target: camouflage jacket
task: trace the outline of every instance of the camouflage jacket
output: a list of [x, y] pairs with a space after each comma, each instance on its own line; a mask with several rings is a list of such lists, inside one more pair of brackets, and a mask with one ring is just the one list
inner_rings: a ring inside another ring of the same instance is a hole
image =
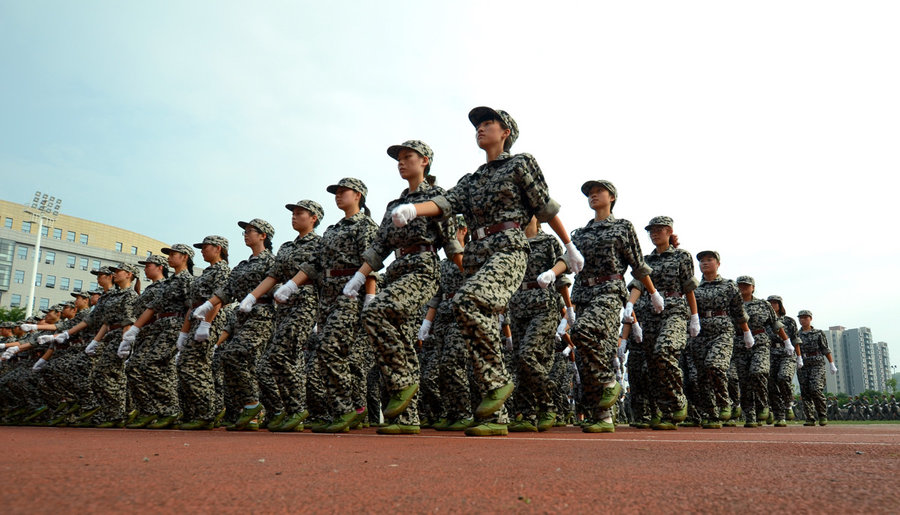
[[[319, 251], [321, 243], [321, 236], [311, 232], [303, 236], [298, 236], [292, 241], [286, 242], [280, 247], [272, 265], [268, 270], [267, 275], [276, 279], [277, 283], [283, 283], [293, 277], [299, 271], [302, 264], [312, 260]], [[316, 295], [315, 289], [312, 284], [305, 284], [292, 296], [285, 305], [293, 305], [303, 296]]]
[[815, 357], [810, 354], [817, 353], [823, 356], [831, 352], [829, 348], [827, 338], [823, 331], [811, 327], [809, 331], [798, 330], [798, 335], [801, 341], [800, 345], [801, 353], [806, 360], [809, 357]]
[[70, 319], [61, 321], [56, 324], [57, 332], [61, 332], [70, 329], [86, 319], [90, 313], [90, 309], [82, 309], [76, 313], [74, 317]]
[[[792, 318], [788, 316], [781, 316], [777, 318], [782, 324], [786, 334], [795, 346], [800, 343], [798, 335], [799, 329], [796, 321]], [[774, 347], [782, 342], [780, 336], [769, 328], [767, 328], [767, 333]]]
[[437, 309], [442, 302], [450, 302], [452, 297], [463, 284], [465, 280], [457, 265], [452, 261], [448, 259], [443, 259], [440, 263], [439, 267], [440, 273], [440, 282], [438, 291], [434, 297], [427, 303], [427, 307]]
[[227, 282], [231, 271], [227, 261], [221, 260], [204, 269], [200, 277], [195, 278], [191, 284], [190, 296], [191, 306], [194, 307], [198, 306], [213, 296]]
[[566, 274], [560, 274], [551, 288], [543, 289], [535, 286], [537, 276], [551, 268], [563, 255], [561, 243], [554, 237], [540, 230], [534, 237], [528, 239], [530, 250], [528, 257], [523, 283], [519, 290], [515, 291], [509, 303], [509, 308], [521, 315], [532, 310], [551, 308], [555, 311], [559, 307], [558, 290], [569, 286], [572, 282]]
[[[698, 313], [701, 319], [701, 335], [706, 336], [718, 335], [730, 331], [735, 327], [749, 320], [738, 288], [735, 282], [717, 275], [714, 280], [708, 281], [703, 277], [694, 292], [698, 308]], [[743, 331], [738, 331], [741, 335]]]
[[437, 248], [443, 248], [448, 256], [461, 253], [462, 249], [456, 237], [456, 219], [452, 217], [442, 219], [433, 217], [417, 217], [403, 227], [395, 227], [392, 221], [391, 214], [394, 208], [402, 204], [425, 202], [445, 193], [442, 188], [422, 182], [415, 191], [409, 193], [408, 188], [404, 189], [399, 198], [388, 203], [384, 216], [371, 245], [363, 254], [363, 258], [375, 271], [382, 270], [385, 260], [393, 250], [406, 248], [415, 245], [432, 245]]
[[[274, 261], [274, 257], [268, 249], [264, 249], [259, 255], [250, 257], [242, 261], [232, 269], [227, 281], [215, 294], [223, 303], [230, 303], [234, 301], [240, 301], [256, 288], [265, 278]], [[272, 304], [257, 303], [254, 307], [252, 313], [264, 306], [269, 310]]]
[[[656, 249], [644, 257], [646, 264], [652, 268], [651, 277], [654, 287], [664, 296], [666, 309], [685, 307], [687, 303], [684, 297], [671, 296], [675, 294], [684, 294], [694, 291], [699, 284], [694, 274], [694, 267], [692, 255], [684, 249], [677, 249], [671, 245], [664, 252], [658, 253]], [[646, 293], [643, 283], [637, 280], [633, 280], [628, 287], [641, 291], [641, 295], [635, 307], [641, 315], [652, 311], [650, 296]]]
[[110, 330], [121, 327], [133, 324], [137, 317], [135, 308], [139, 295], [132, 287], [123, 289], [117, 287], [107, 293], [108, 298], [99, 314], [101, 323], [110, 325]]
[[[639, 242], [632, 224], [626, 219], [617, 219], [611, 215], [601, 221], [591, 220], [585, 227], [574, 230], [571, 238], [584, 257], [585, 261], [583, 270], [575, 277], [572, 295], [573, 303], [585, 303], [598, 296], [610, 294], [618, 296], [624, 304], [626, 293], [624, 275], [627, 267], [631, 267], [633, 277], [639, 280], [653, 271], [644, 261]], [[590, 281], [617, 274], [623, 275], [623, 279], [603, 280], [591, 286]]]
[[[777, 335], [779, 330], [784, 328], [783, 324], [779, 320], [774, 310], [769, 302], [765, 300], [753, 297], [750, 301], [743, 302], [744, 308], [749, 318], [748, 323], [749, 328], [753, 333], [757, 344], [768, 344], [772, 343], [768, 335], [767, 330], [771, 330], [773, 334]], [[742, 332], [736, 330], [736, 339], [742, 338]], [[776, 342], [781, 341], [779, 336]]]
[[113, 286], [111, 289], [106, 291], [101, 294], [96, 304], [91, 308], [89, 313], [84, 320], [88, 327], [88, 329], [91, 333], [90, 337], [99, 330], [103, 323], [104, 317], [103, 312], [108, 303], [118, 289], [118, 286]]
[[320, 302], [328, 301], [341, 294], [345, 283], [349, 280], [349, 276], [330, 276], [328, 270], [341, 269], [358, 269], [363, 263], [362, 253], [370, 246], [378, 228], [371, 218], [361, 211], [348, 218], [344, 218], [327, 229], [322, 236], [320, 250], [308, 261], [300, 265], [300, 269], [313, 281], [318, 285]]
[[159, 315], [167, 313], [177, 313], [182, 316], [191, 309], [191, 288], [194, 278], [192, 274], [186, 270], [184, 270], [171, 276], [161, 283], [161, 293], [158, 297], [149, 300], [147, 307], [153, 309], [155, 314]]
[[164, 290], [163, 285], [167, 279], [164, 279], [152, 282], [145, 287], [140, 295], [134, 303], [134, 308], [137, 318], [147, 309], [150, 308], [154, 301], [158, 302], [161, 298]]

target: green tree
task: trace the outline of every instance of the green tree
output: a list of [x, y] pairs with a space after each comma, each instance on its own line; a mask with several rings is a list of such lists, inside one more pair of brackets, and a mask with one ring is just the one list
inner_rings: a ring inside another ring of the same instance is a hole
[[20, 307], [8, 308], [0, 307], [0, 321], [11, 321], [16, 322], [25, 318], [25, 309]]
[[892, 394], [896, 394], [897, 388], [897, 379], [893, 377], [886, 381], [886, 384]]

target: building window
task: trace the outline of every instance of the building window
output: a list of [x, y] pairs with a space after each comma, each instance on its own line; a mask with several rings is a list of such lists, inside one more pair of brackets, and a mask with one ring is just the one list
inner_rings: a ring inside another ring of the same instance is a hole
[[42, 273], [37, 273], [35, 277], [35, 286], [41, 286], [43, 275], [42, 277]]
[[98, 288], [98, 283], [96, 282], [91, 282], [90, 285], [90, 290], [97, 290]]
[[48, 288], [55, 288], [56, 284], [56, 276], [54, 275], [48, 275], [46, 281], [45, 286]]
[[82, 271], [83, 270], [88, 270], [88, 258], [82, 256], [79, 260], [79, 265]]
[[152, 252], [148, 250], [146, 253], [146, 256], [147, 258], [151, 257], [152, 253]]
[[118, 252], [122, 252], [123, 248], [123, 244], [120, 242], [116, 242], [115, 245], [115, 250]]
[[74, 243], [76, 234], [74, 231], [67, 231], [67, 241], [70, 242]]
[[21, 305], [21, 295], [19, 294], [12, 294], [11, 297], [10, 307], [20, 307]]
[[73, 291], [76, 292], [82, 292], [83, 282], [81, 279], [75, 279], [74, 282], [73, 287]]
[[70, 268], [75, 268], [76, 258], [75, 256], [70, 255], [68, 256], [67, 257], [67, 267]]
[[28, 248], [26, 247], [18, 246], [17, 249], [17, 255], [19, 259], [26, 260], [27, 258], [28, 252]]
[[25, 272], [22, 270], [15, 270], [14, 275], [14, 282], [17, 284], [23, 284], [24, 282]]
[[28, 221], [23, 221], [22, 224], [21, 228], [22, 232], [27, 233], [31, 233], [32, 226], [32, 222]]
[[63, 239], [62, 238], [62, 230], [58, 228], [55, 228], [53, 231], [53, 238], [59, 240]]
[[41, 236], [43, 237], [47, 237], [49, 234], [49, 227], [47, 226], [41, 226]]
[[81, 234], [80, 237], [80, 243], [83, 245], [87, 245], [88, 243], [88, 235], [86, 234]]
[[39, 309], [46, 312], [49, 308], [49, 299], [47, 298], [41, 298], [40, 300]]
[[48, 264], [55, 264], [55, 252], [53, 251], [47, 251], [45, 255], [45, 263]]
[[133, 255], [137, 255], [138, 252], [138, 248], [136, 246], [132, 246], [131, 249], [131, 254]]
[[6, 217], [5, 220], [5, 227], [8, 229], [12, 229], [13, 223], [13, 219], [9, 217]]
[[60, 290], [64, 291], [68, 291], [69, 290], [70, 282], [70, 278], [65, 277], [61, 277], [63, 278], [60, 278]]
[[101, 266], [101, 262], [98, 260], [92, 260], [92, 270], [99, 270]]

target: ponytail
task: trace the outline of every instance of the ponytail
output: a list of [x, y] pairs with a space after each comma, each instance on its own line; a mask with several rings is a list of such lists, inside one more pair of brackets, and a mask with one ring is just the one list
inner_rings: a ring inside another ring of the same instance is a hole
[[273, 246], [270, 235], [267, 234], [264, 240], [264, 248], [270, 251], [270, 253], [273, 249]]
[[189, 256], [188, 255], [187, 264], [187, 269], [192, 276], [194, 275], [193, 272], [194, 263], [191, 257]]
[[169, 271], [168, 267], [164, 266], [161, 266], [161, 272], [163, 276], [163, 277], [167, 279], [169, 276]]
[[366, 207], [365, 196], [361, 194], [359, 205], [360, 209], [363, 210], [365, 215], [371, 217], [371, 212], [367, 206]]
[[220, 246], [220, 255], [221, 259], [228, 263], [228, 249]]
[[134, 288], [137, 293], [140, 294], [141, 292], [141, 283], [140, 278], [133, 275], [134, 284]]
[[428, 174], [426, 174], [424, 178], [427, 183], [431, 186], [434, 186], [436, 182], [436, 178], [432, 175]]

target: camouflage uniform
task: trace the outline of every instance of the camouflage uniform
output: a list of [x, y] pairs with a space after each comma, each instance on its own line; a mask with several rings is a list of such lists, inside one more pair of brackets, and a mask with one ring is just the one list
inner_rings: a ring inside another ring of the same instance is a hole
[[[550, 198], [544, 176], [534, 157], [529, 154], [511, 155], [504, 151], [494, 160], [482, 165], [473, 173], [465, 175], [447, 194], [433, 199], [446, 218], [458, 212], [464, 215], [474, 240], [464, 248], [463, 266], [466, 272], [466, 281], [456, 293], [453, 302], [461, 334], [467, 342], [472, 357], [474, 374], [482, 395], [510, 383], [511, 378], [503, 363], [496, 316], [506, 308], [512, 295], [521, 284], [527, 263], [528, 243], [523, 231], [518, 228], [527, 224], [534, 215], [541, 222], [549, 222], [559, 212], [559, 204]], [[508, 423], [507, 411], [502, 408], [487, 418], [484, 422]]]
[[[233, 423], [240, 415], [244, 406], [231, 387], [225, 380], [224, 366], [222, 357], [227, 343], [235, 332], [237, 321], [236, 311], [238, 303], [232, 303], [222, 307], [216, 318], [222, 317], [221, 328], [217, 339], [212, 348], [213, 353], [210, 362], [211, 373], [214, 390], [212, 397], [213, 413], [219, 413], [222, 409], [226, 409], [225, 421]], [[219, 340], [224, 335], [225, 339], [219, 344]]]
[[768, 380], [770, 365], [769, 358], [771, 341], [766, 331], [767, 327], [775, 333], [783, 327], [769, 302], [753, 297], [750, 301], [744, 302], [744, 308], [749, 318], [748, 324], [755, 340], [754, 346], [748, 350], [743, 343], [741, 331], [735, 329], [733, 359], [736, 363], [741, 392], [740, 397], [740, 403], [746, 422], [756, 422], [756, 414], [769, 407], [768, 398]]
[[[41, 372], [39, 386], [42, 397], [48, 406], [54, 406], [63, 401], [77, 401], [76, 392], [85, 390], [87, 386], [79, 388], [72, 385], [72, 380], [84, 383], [89, 373], [89, 359], [83, 352], [83, 345], [78, 345], [82, 333], [74, 336], [63, 345], [57, 344], [50, 345], [54, 352], [47, 364]], [[86, 319], [91, 310], [82, 309], [71, 319], [56, 323], [57, 333], [70, 329]]]
[[807, 420], [820, 420], [827, 416], [824, 396], [825, 378], [827, 362], [826, 355], [831, 353], [825, 333], [812, 327], [807, 331], [799, 330], [798, 335], [801, 341], [800, 345], [803, 367], [798, 370], [798, 378], [800, 386], [804, 412]]
[[[212, 367], [213, 351], [221, 331], [225, 323], [225, 306], [223, 306], [211, 323], [208, 340], [201, 342], [194, 340], [193, 335], [200, 321], [190, 316], [191, 326], [188, 338], [185, 342], [177, 363], [178, 386], [184, 420], [213, 420], [222, 403], [216, 402], [217, 394], [221, 397], [221, 389], [216, 390]], [[190, 291], [191, 311], [213, 296], [226, 282], [230, 274], [230, 267], [226, 261], [221, 260], [204, 269], [201, 275], [192, 281]]]
[[572, 390], [573, 378], [573, 372], [569, 364], [569, 358], [560, 352], [553, 352], [553, 360], [549, 375], [549, 388], [553, 409], [551, 411], [557, 414], [557, 421], [562, 422], [563, 418], [571, 411], [570, 402], [570, 398], [573, 394]]
[[[649, 423], [657, 412], [657, 406], [653, 395], [652, 380], [647, 359], [647, 354], [642, 345], [634, 341], [633, 337], [629, 337], [627, 344], [628, 353], [627, 358], [627, 368], [628, 382], [630, 389], [630, 405], [633, 423]], [[646, 324], [641, 319], [640, 323], [643, 328]]]
[[[794, 352], [789, 353], [785, 350], [780, 336], [768, 329], [766, 330], [771, 341], [770, 353], [769, 397], [775, 421], [785, 419], [793, 397], [792, 381], [796, 370], [796, 356]], [[783, 325], [788, 338], [792, 341], [794, 346], [800, 345], [797, 322], [793, 318], [781, 315], [778, 319]]]
[[[225, 382], [237, 401], [246, 405], [255, 404], [259, 398], [259, 389], [256, 376], [257, 362], [261, 349], [271, 338], [274, 326], [274, 310], [272, 297], [267, 295], [259, 298], [249, 313], [235, 311], [236, 324], [230, 339], [222, 346], [222, 360]], [[242, 261], [232, 269], [227, 281], [215, 294], [223, 304], [241, 300], [265, 279], [267, 272], [274, 264], [274, 257], [267, 248], [257, 255]], [[264, 230], [268, 237], [272, 237], [271, 230]]]
[[[260, 358], [257, 373], [263, 403], [270, 414], [284, 412], [292, 414], [299, 414], [306, 410], [306, 379], [304, 355], [304, 348], [315, 324], [318, 313], [318, 298], [313, 285], [303, 285], [286, 303], [277, 305], [275, 313], [275, 329]], [[274, 278], [280, 283], [292, 279], [302, 263], [310, 260], [317, 250], [321, 236], [311, 232], [282, 245], [267, 275]]]
[[[388, 267], [385, 274], [385, 285], [362, 311], [362, 319], [370, 342], [376, 349], [375, 355], [390, 396], [420, 381], [419, 364], [415, 347], [415, 329], [421, 321], [421, 310], [438, 289], [439, 262], [436, 252], [442, 246], [448, 255], [458, 254], [462, 250], [457, 240], [455, 219], [451, 218], [446, 222], [430, 217], [416, 218], [404, 227], [395, 227], [391, 218], [392, 209], [400, 205], [427, 201], [438, 195], [446, 194], [444, 190], [425, 181], [419, 184], [415, 191], [404, 189], [399, 198], [388, 203], [384, 217], [371, 245], [363, 254], [363, 258], [374, 271], [382, 270], [385, 258], [396, 248], [396, 258]], [[398, 416], [397, 423], [405, 425], [419, 425], [418, 415], [411, 402], [410, 407]], [[412, 324], [412, 335], [407, 331]]]
[[524, 421], [537, 425], [539, 413], [556, 413], [550, 390], [550, 370], [553, 361], [556, 328], [560, 321], [561, 313], [558, 288], [567, 288], [568, 279], [564, 274], [558, 277], [554, 288], [540, 288], [536, 281], [538, 275], [551, 268], [563, 255], [561, 245], [556, 238], [545, 233], [539, 229], [536, 235], [528, 239], [530, 250], [523, 282], [510, 300], [509, 318], [515, 347], [513, 360], [517, 383], [515, 394], [516, 413], [521, 413]]
[[320, 251], [299, 267], [316, 286], [319, 294], [318, 345], [315, 359], [330, 401], [328, 417], [335, 418], [354, 410], [352, 389], [354, 380], [349, 367], [350, 354], [358, 335], [360, 300], [343, 295], [342, 290], [348, 279], [362, 264], [362, 253], [370, 244], [378, 228], [371, 218], [361, 211], [348, 218], [344, 218], [327, 229], [322, 236]]
[[[615, 371], [613, 365], [618, 342], [619, 316], [626, 299], [626, 289], [623, 275], [627, 267], [631, 267], [633, 277], [638, 280], [650, 274], [652, 270], [644, 261], [636, 233], [631, 223], [624, 219], [616, 219], [611, 213], [605, 220], [591, 220], [585, 227], [575, 230], [572, 235], [572, 241], [585, 257], [584, 269], [576, 276], [572, 293], [572, 300], [578, 316], [570, 334], [579, 351], [584, 366], [579, 370], [583, 387], [584, 409], [592, 411], [593, 420], [601, 420], [609, 415], [609, 410], [600, 410], [599, 405], [605, 385], [615, 381]], [[646, 320], [641, 318], [640, 322], [644, 328]]]
[[438, 359], [438, 378], [440, 397], [442, 403], [439, 417], [454, 421], [472, 417], [471, 392], [469, 378], [472, 363], [466, 343], [462, 336], [454, 313], [452, 300], [456, 292], [463, 283], [464, 279], [457, 265], [447, 258], [440, 262], [440, 285], [436, 295], [428, 302], [428, 307], [437, 309], [433, 322], [431, 344], [426, 340], [425, 345], [432, 345], [437, 349]]
[[651, 393], [665, 420], [686, 407], [686, 401], [683, 391], [683, 376], [679, 362], [687, 341], [687, 325], [690, 315], [685, 295], [693, 291], [699, 283], [694, 276], [693, 257], [688, 251], [670, 246], [661, 254], [655, 249], [645, 257], [645, 264], [652, 268], [651, 278], [655, 287], [665, 299], [665, 309], [659, 314], [653, 313], [650, 297], [639, 280], [632, 281], [630, 287], [642, 292], [634, 308], [640, 322], [645, 320], [653, 322], [643, 325], [643, 341], [640, 345], [645, 350], [650, 376]]
[[[117, 287], [111, 291], [103, 309], [99, 314], [102, 318], [99, 321], [108, 326], [108, 331], [96, 349], [96, 354], [92, 359], [91, 380], [93, 399], [84, 409], [101, 408], [94, 416], [93, 421], [98, 423], [124, 420], [126, 401], [126, 380], [123, 361], [117, 354], [119, 344], [122, 340], [123, 328], [132, 325], [136, 318], [134, 307], [140, 295], [131, 287], [124, 289]], [[95, 314], [93, 312], [88, 319], [93, 319]]]
[[733, 281], [718, 276], [709, 282], [704, 277], [694, 292], [698, 307], [698, 312], [701, 322], [701, 329], [698, 336], [689, 339], [688, 346], [698, 369], [698, 396], [700, 413], [704, 419], [718, 420], [720, 410], [731, 407], [728, 385], [728, 373], [735, 344], [735, 326], [747, 322], [748, 319], [738, 287]]

